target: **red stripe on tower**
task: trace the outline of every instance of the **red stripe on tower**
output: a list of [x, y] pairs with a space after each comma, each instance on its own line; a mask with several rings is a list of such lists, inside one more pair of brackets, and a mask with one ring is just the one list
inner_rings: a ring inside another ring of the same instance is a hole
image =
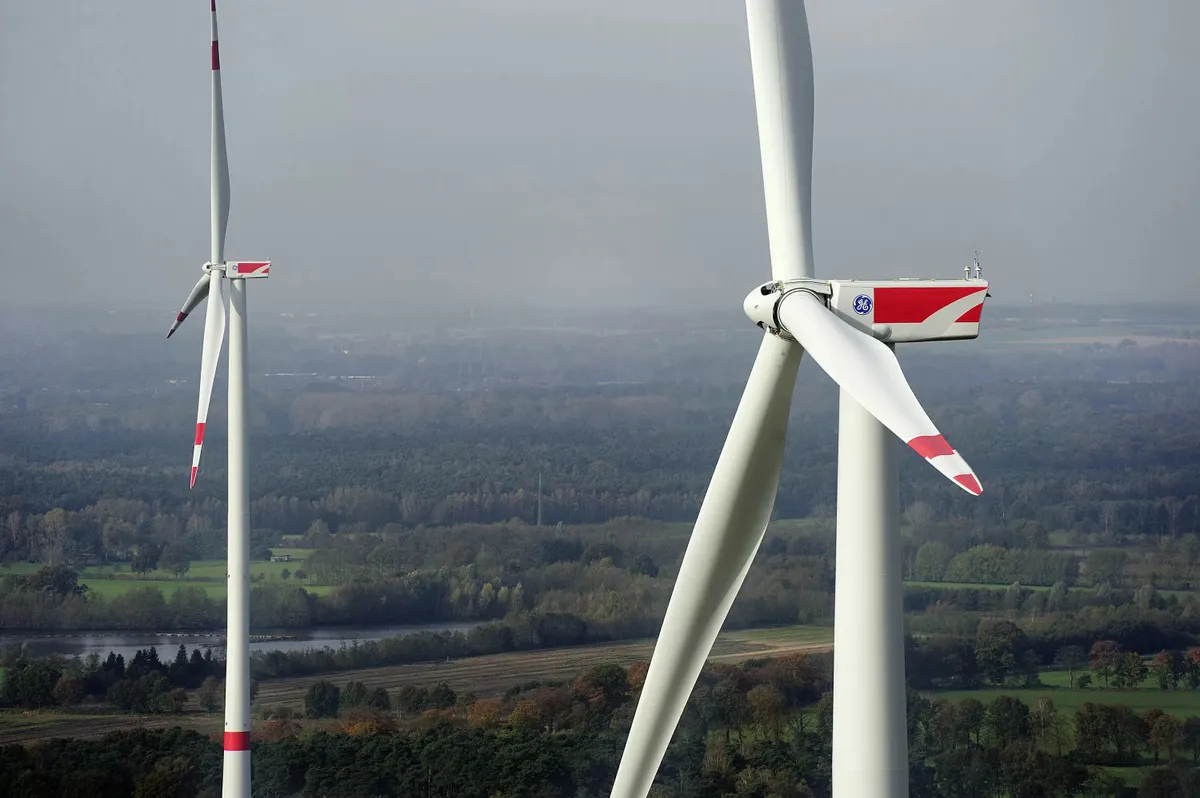
[[925, 459], [931, 459], [935, 457], [954, 454], [954, 451], [942, 435], [918, 436], [906, 443]]
[[215, 5], [215, 0], [211, 0], [210, 8], [212, 13], [215, 13], [216, 10]]
[[968, 295], [986, 290], [978, 286], [948, 287], [877, 287], [874, 291], [874, 323], [921, 323], [939, 310]]
[[250, 732], [230, 732], [228, 731], [224, 733], [224, 751], [250, 751]]
[[214, 40], [211, 45], [211, 50], [212, 70], [217, 72], [220, 68], [219, 59], [219, 53], [218, 42]]

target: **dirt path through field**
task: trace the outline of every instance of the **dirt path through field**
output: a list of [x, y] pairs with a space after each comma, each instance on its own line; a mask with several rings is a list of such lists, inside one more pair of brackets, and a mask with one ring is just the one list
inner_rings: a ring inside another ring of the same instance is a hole
[[[535, 680], [566, 680], [597, 664], [611, 662], [625, 667], [637, 661], [650, 659], [653, 649], [652, 639], [617, 643], [480, 656], [448, 661], [345, 671], [328, 674], [264, 681], [255, 701], [255, 708], [285, 705], [302, 712], [306, 689], [313, 683], [326, 678], [340, 685], [353, 680], [361, 681], [370, 688], [383, 687], [391, 694], [406, 684], [431, 687], [443, 681], [457, 692], [472, 692], [481, 697], [499, 695], [512, 686]], [[222, 716], [191, 712], [175, 716], [90, 715], [31, 712], [7, 712], [0, 715], [0, 744], [24, 743], [56, 737], [96, 738], [121, 729], [182, 727], [216, 735], [222, 731]], [[758, 640], [752, 630], [719, 635], [709, 660], [732, 663], [760, 657], [778, 657], [793, 653], [831, 650], [831, 643], [766, 634]]]

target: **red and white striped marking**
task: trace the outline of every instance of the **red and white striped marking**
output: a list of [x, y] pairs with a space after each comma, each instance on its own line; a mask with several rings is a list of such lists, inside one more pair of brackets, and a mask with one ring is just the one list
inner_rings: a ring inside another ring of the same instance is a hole
[[226, 731], [224, 734], [224, 750], [232, 752], [250, 751], [250, 731]]
[[212, 28], [211, 57], [212, 71], [219, 71], [220, 67], [216, 15], [215, 0], [211, 0], [210, 6], [210, 10], [212, 17]]
[[964, 281], [952, 280], [831, 281], [834, 290], [830, 305], [842, 318], [862, 328], [870, 328], [892, 342], [907, 342], [972, 338], [978, 336], [983, 304], [989, 285], [981, 280]]
[[193, 457], [190, 476], [190, 488], [194, 488], [197, 476], [206, 425], [205, 421], [196, 423]]
[[[922, 324], [941, 311], [953, 308], [964, 298], [972, 300], [963, 313], [956, 313], [953, 321], [978, 321], [986, 287], [969, 286], [875, 287], [874, 292], [874, 322], [878, 324]], [[970, 315], [975, 315], [975, 319], [965, 318]]]
[[908, 445], [941, 472], [969, 493], [976, 496], [981, 495], [982, 491], [981, 485], [965, 460], [949, 444], [941, 434], [917, 436], [907, 441]]
[[264, 277], [269, 276], [270, 265], [270, 261], [248, 261], [246, 262], [235, 262], [231, 264], [233, 276], [244, 277]]
[[177, 318], [171, 326], [166, 337], [169, 339], [187, 317], [188, 313], [181, 312], [177, 314]]

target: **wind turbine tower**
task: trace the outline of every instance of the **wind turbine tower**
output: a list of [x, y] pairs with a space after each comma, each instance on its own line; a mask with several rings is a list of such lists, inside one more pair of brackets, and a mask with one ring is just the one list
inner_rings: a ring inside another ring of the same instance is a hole
[[982, 487], [967, 462], [946, 442], [915, 397], [893, 352], [896, 343], [976, 338], [988, 285], [977, 270], [961, 279], [819, 280], [814, 277], [811, 202], [814, 84], [808, 26], [803, 0], [747, 0], [746, 7], [766, 206], [772, 280], [752, 290], [742, 303], [745, 312], [765, 333], [689, 541], [650, 664], [612, 792], [613, 798], [645, 798], [698, 676], [759, 547], [776, 499], [794, 386], [802, 353], [807, 353], [840, 386], [834, 668], [833, 791], [836, 798], [905, 798], [908, 793], [907, 751], [896, 435], [966, 493], [979, 496]]
[[230, 197], [224, 126], [216, 8], [216, 0], [210, 0], [212, 98], [210, 196], [211, 257], [167, 334], [168, 339], [196, 306], [207, 297], [198, 407], [190, 481], [191, 488], [196, 484], [210, 401], [226, 326], [225, 281], [229, 282], [229, 373], [228, 377], [227, 618], [223, 798], [250, 798], [249, 585], [249, 465], [247, 435], [248, 346], [246, 280], [269, 277], [270, 261], [225, 261], [223, 256]]

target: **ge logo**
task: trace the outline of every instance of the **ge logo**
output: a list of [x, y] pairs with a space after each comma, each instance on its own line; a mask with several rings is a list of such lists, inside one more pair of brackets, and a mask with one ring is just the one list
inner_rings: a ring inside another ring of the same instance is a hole
[[853, 306], [856, 313], [860, 315], [865, 315], [871, 312], [872, 306], [872, 301], [870, 297], [864, 294], [861, 294], [855, 297]]

